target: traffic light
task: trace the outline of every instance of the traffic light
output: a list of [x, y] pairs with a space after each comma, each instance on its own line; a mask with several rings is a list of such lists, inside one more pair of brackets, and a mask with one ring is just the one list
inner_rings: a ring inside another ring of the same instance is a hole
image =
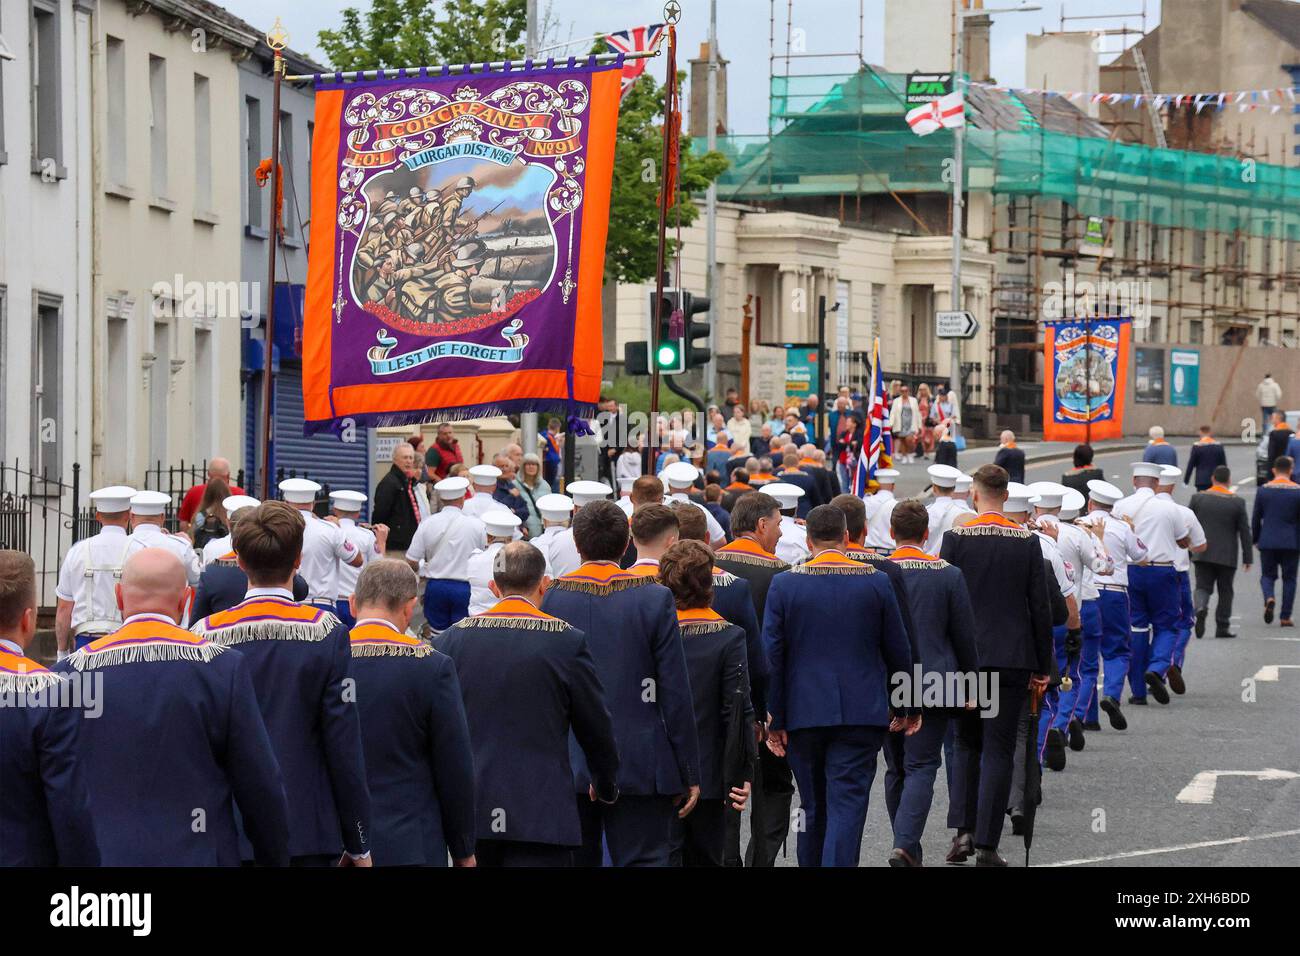
[[[624, 348], [624, 371], [631, 375], [649, 375], [656, 371], [662, 374], [680, 374], [691, 368], [704, 367], [712, 357], [707, 342], [710, 329], [708, 322], [695, 322], [690, 316], [708, 312], [711, 300], [680, 289], [664, 289], [662, 298], [650, 291], [649, 300], [651, 328], [657, 327], [657, 342], [651, 355], [651, 343], [644, 341], [626, 342]], [[705, 341], [697, 344], [702, 337]]]
[[[710, 307], [710, 299], [703, 296], [696, 296], [689, 292], [683, 292], [681, 306], [684, 319], [683, 333], [686, 345], [686, 355], [685, 368], [697, 368], [705, 366], [712, 358], [711, 350], [708, 345], [708, 337], [710, 333], [710, 326], [707, 317]], [[697, 322], [691, 317], [702, 313], [706, 315], [705, 321]], [[704, 343], [696, 342], [702, 338]]]
[[657, 324], [657, 344], [650, 358], [653, 368], [662, 374], [679, 374], [687, 368], [686, 359], [688, 344], [684, 336], [682, 290], [665, 289], [661, 298], [656, 296], [654, 292], [650, 293], [650, 314], [652, 324]]

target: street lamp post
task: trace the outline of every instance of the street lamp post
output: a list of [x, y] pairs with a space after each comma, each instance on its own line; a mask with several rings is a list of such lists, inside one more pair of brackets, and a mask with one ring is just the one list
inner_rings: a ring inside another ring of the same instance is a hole
[[[964, 208], [963, 188], [964, 182], [964, 137], [965, 123], [954, 128], [954, 168], [952, 206], [952, 249], [950, 309], [957, 312], [963, 310], [962, 275], [963, 214]], [[1030, 12], [1040, 10], [1040, 4], [1023, 2], [1014, 7], [965, 10], [959, 7], [957, 11], [954, 52], [953, 81], [962, 92], [963, 110], [968, 86], [964, 81], [964, 25], [967, 18], [997, 13]], [[958, 411], [964, 406], [961, 384], [961, 338], [952, 338], [951, 345], [949, 388], [954, 409]]]

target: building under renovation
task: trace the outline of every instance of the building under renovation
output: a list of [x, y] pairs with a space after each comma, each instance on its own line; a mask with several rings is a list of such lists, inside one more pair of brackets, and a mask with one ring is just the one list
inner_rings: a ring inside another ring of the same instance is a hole
[[[981, 323], [978, 335], [962, 344], [964, 422], [977, 429], [1040, 427], [1043, 321], [1086, 315], [1127, 315], [1134, 320], [1136, 374], [1129, 374], [1129, 431], [1157, 422], [1188, 433], [1204, 420], [1227, 432], [1254, 412], [1253, 384], [1269, 370], [1291, 396], [1300, 397], [1300, 361], [1295, 350], [1300, 309], [1300, 172], [1276, 135], [1257, 134], [1256, 143], [1272, 142], [1270, 163], [1241, 143], [1243, 123], [1274, 131], [1283, 105], [1288, 126], [1300, 110], [1291, 96], [1262, 109], [1178, 109], [1171, 98], [1157, 110], [1058, 95], [1060, 89], [1150, 89], [1152, 70], [1134, 64], [1144, 45], [1176, 84], [1174, 42], [1190, 42], [1184, 28], [1122, 29], [1142, 37], [1100, 75], [1095, 31], [1030, 36], [1026, 70], [1037, 93], [998, 88], [988, 82], [988, 16], [965, 18], [968, 94], [964, 173], [963, 302], [950, 302], [953, 134], [946, 129], [918, 138], [904, 122], [906, 72], [942, 69], [951, 62], [951, 38], [932, 30], [928, 55], [889, 40], [954, 11], [957, 0], [889, 0], [886, 5], [886, 50], [905, 48], [930, 62], [866, 64], [846, 73], [797, 73], [798, 57], [780, 53], [774, 14], [769, 134], [718, 138], [732, 164], [718, 184], [718, 386], [740, 383], [748, 345], [816, 342], [818, 296], [832, 304], [826, 322], [830, 384], [861, 384], [871, 340], [880, 336], [886, 374], [913, 382], [949, 379], [949, 344], [934, 337], [934, 311], [964, 307]], [[1209, 54], [1229, 37], [1258, 29], [1276, 41], [1253, 67], [1184, 78], [1192, 91], [1230, 80], [1239, 88], [1292, 87], [1300, 50], [1300, 18], [1291, 0], [1196, 0], [1195, 6], [1218, 9], [1218, 35], [1204, 38]], [[1164, 389], [1169, 350], [1198, 353], [1199, 394], [1189, 407], [1170, 407]], [[645, 337], [647, 305], [642, 287], [620, 288], [609, 352], [620, 356], [622, 341]], [[685, 233], [678, 269], [684, 286], [704, 290], [703, 219]], [[1178, 13], [1179, 0], [1165, 0], [1165, 18]]]

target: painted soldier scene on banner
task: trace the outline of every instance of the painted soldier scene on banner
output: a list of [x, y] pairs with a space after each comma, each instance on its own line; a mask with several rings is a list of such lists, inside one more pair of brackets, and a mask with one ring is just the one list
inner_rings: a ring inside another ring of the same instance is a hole
[[450, 322], [499, 310], [518, 293], [547, 286], [555, 268], [555, 239], [545, 208], [546, 194], [556, 177], [548, 167], [517, 161], [507, 166], [471, 158], [458, 158], [414, 171], [402, 166], [371, 179], [364, 188], [369, 209], [352, 267], [352, 293], [369, 312], [382, 313], [378, 306], [418, 327], [428, 325], [430, 334]]

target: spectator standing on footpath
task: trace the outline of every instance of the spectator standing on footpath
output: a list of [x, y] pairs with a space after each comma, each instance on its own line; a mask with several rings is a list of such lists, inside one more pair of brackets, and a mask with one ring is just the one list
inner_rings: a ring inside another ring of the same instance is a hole
[[1266, 372], [1264, 378], [1257, 386], [1256, 393], [1258, 402], [1261, 409], [1261, 427], [1265, 427], [1279, 405], [1282, 395], [1282, 391], [1279, 384], [1272, 378], [1271, 373]]
[[183, 498], [177, 515], [182, 531], [189, 533], [194, 516], [209, 484], [214, 481], [219, 480], [225, 483], [229, 489], [227, 495], [222, 496], [245, 494], [244, 490], [231, 484], [231, 473], [229, 460], [221, 457], [214, 457], [209, 462], [207, 468], [207, 482], [190, 487]]
[[916, 440], [921, 424], [920, 410], [916, 399], [912, 397], [908, 385], [902, 385], [897, 398], [893, 401], [890, 411], [890, 426], [896, 448], [899, 453], [899, 463], [911, 463], [915, 461]]
[[443, 422], [438, 425], [435, 441], [424, 454], [426, 474], [429, 480], [435, 482], [447, 477], [451, 468], [456, 464], [464, 461], [458, 440], [455, 438], [451, 424]]
[[1212, 486], [1193, 495], [1189, 506], [1206, 533], [1207, 549], [1192, 555], [1195, 572], [1193, 601], [1195, 610], [1195, 633], [1198, 640], [1204, 634], [1209, 601], [1216, 587], [1219, 595], [1215, 613], [1216, 638], [1234, 638], [1230, 627], [1233, 599], [1233, 588], [1239, 548], [1243, 569], [1249, 573], [1252, 563], [1252, 531], [1244, 500], [1233, 492], [1230, 486], [1231, 474], [1227, 466], [1223, 465], [1214, 469]]

